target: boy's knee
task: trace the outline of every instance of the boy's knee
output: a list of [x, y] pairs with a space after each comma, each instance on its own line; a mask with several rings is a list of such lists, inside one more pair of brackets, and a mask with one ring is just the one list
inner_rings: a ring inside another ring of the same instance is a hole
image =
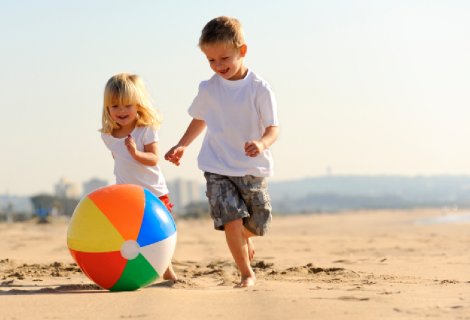
[[226, 223], [224, 226], [224, 230], [228, 231], [239, 230], [243, 227], [243, 220], [241, 219], [237, 219]]

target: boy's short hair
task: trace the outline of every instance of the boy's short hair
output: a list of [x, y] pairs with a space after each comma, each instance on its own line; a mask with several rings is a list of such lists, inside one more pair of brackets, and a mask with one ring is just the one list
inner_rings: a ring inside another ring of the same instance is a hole
[[212, 44], [219, 43], [223, 43], [227, 44], [232, 45], [236, 48], [238, 48], [245, 44], [242, 27], [240, 22], [234, 18], [224, 16], [220, 16], [211, 20], [206, 24], [201, 33], [199, 40], [199, 47]]

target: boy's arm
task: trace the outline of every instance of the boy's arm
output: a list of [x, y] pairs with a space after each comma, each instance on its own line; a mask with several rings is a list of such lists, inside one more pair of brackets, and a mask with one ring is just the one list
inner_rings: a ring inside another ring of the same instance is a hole
[[276, 140], [278, 136], [279, 132], [279, 126], [270, 126], [266, 128], [264, 133], [260, 140], [248, 141], [245, 144], [245, 152], [247, 156], [254, 157], [258, 155], [263, 151], [271, 146]]
[[140, 163], [147, 166], [153, 166], [157, 165], [158, 161], [158, 143], [156, 142], [151, 143], [144, 146], [144, 151], [137, 150], [135, 142], [133, 138], [129, 135], [125, 140], [125, 144], [129, 151], [129, 152], [134, 159]]
[[194, 140], [206, 127], [205, 120], [193, 119], [189, 125], [186, 131], [183, 136], [178, 143], [178, 144], [171, 148], [165, 155], [165, 159], [173, 163], [178, 166], [186, 148], [191, 144]]

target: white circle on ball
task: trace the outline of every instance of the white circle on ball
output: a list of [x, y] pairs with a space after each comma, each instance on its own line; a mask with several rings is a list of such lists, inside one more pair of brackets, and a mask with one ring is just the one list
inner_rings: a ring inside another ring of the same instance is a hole
[[138, 243], [136, 241], [132, 240], [126, 240], [121, 247], [121, 250], [120, 250], [122, 257], [128, 260], [132, 260], [136, 258], [139, 255], [140, 251], [140, 247]]

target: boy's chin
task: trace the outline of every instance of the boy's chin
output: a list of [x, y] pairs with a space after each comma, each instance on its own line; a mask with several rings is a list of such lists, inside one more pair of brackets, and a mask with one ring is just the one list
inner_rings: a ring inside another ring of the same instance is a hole
[[219, 76], [227, 80], [230, 80], [231, 76], [227, 73], [218, 73]]

